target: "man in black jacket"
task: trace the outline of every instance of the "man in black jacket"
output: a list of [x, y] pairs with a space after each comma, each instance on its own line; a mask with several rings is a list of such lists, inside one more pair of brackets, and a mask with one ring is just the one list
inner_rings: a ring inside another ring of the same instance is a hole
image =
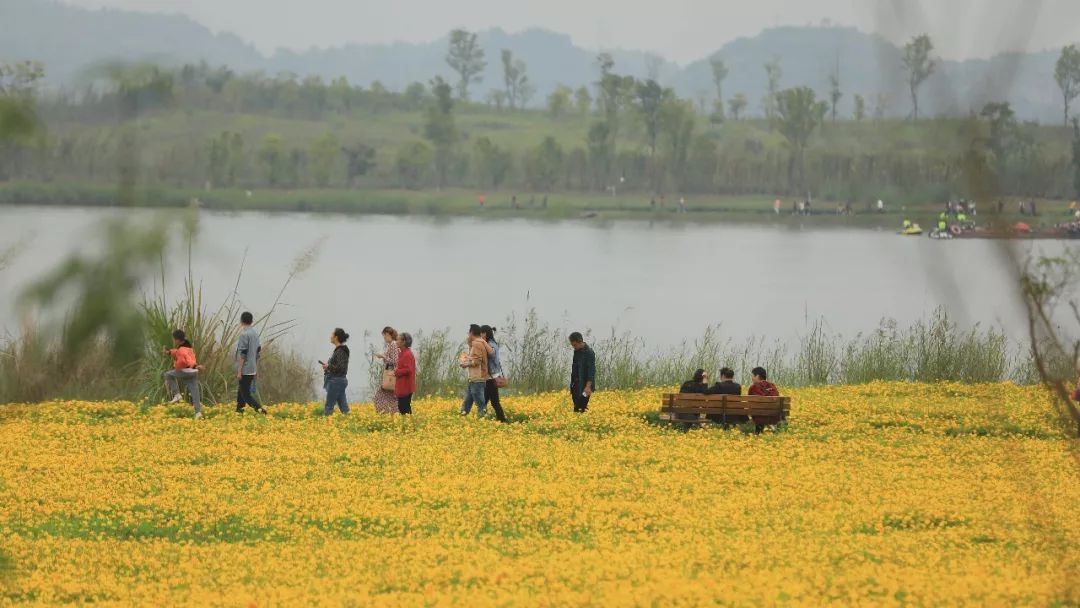
[[741, 395], [741, 385], [733, 381], [734, 376], [734, 372], [731, 368], [723, 367], [719, 373], [721, 379], [708, 390], [708, 394], [719, 395], [723, 394], [734, 395]]
[[[731, 368], [724, 367], [719, 371], [720, 380], [707, 390], [707, 394], [714, 395], [741, 395], [741, 385], [734, 381], [734, 372]], [[713, 422], [725, 422], [729, 424], [741, 424], [749, 421], [749, 417], [734, 415], [723, 416], [714, 414], [706, 417]]]
[[595, 353], [584, 341], [581, 332], [572, 332], [569, 337], [570, 344], [574, 351], [571, 372], [570, 389], [575, 413], [583, 413], [587, 410], [590, 398], [595, 388]]

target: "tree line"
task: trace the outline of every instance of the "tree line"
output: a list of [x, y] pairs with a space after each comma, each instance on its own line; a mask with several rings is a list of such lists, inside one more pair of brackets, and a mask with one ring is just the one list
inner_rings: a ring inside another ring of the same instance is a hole
[[[761, 101], [762, 119], [747, 119], [750, 102], [742, 93], [723, 98], [728, 68], [720, 55], [710, 59], [714, 104], [681, 98], [654, 78], [640, 79], [618, 72], [611, 54], [598, 54], [593, 87], [558, 86], [548, 97], [543, 110], [528, 109], [534, 93], [525, 62], [502, 50], [503, 83], [482, 102], [470, 100], [487, 63], [475, 33], [456, 29], [450, 36], [445, 61], [456, 77], [449, 82], [440, 76], [393, 92], [377, 82], [363, 88], [340, 78], [327, 82], [316, 76], [245, 74], [203, 64], [170, 69], [154, 66], [106, 66], [97, 82], [81, 91], [45, 96], [35, 95], [40, 69], [0, 67], [0, 99], [35, 99], [41, 121], [95, 128], [45, 130], [31, 137], [9, 139], [0, 148], [0, 178], [96, 181], [142, 179], [175, 186], [296, 188], [301, 187], [465, 187], [495, 190], [716, 193], [788, 193], [850, 200], [889, 194], [899, 197], [920, 198], [983, 194], [969, 176], [983, 175], [995, 193], [1022, 196], [1071, 197], [1080, 179], [1080, 162], [1066, 141], [1047, 127], [1019, 122], [1008, 102], [992, 102], [968, 116], [919, 122], [919, 89], [938, 66], [929, 36], [916, 36], [905, 46], [903, 58], [913, 110], [909, 123], [884, 120], [882, 110], [856, 94], [851, 117], [838, 116], [837, 107], [843, 96], [839, 58], [830, 74], [828, 95], [821, 100], [810, 86], [779, 89], [783, 68], [776, 57], [763, 64], [768, 93]], [[300, 135], [232, 126], [168, 145], [139, 148], [132, 125], [144, 118], [195, 109], [317, 122]], [[372, 120], [406, 112], [412, 124], [406, 142], [351, 138], [322, 123]], [[497, 136], [498, 127], [462, 127], [461, 116], [514, 112], [552, 133], [512, 145]], [[1068, 126], [1071, 104], [1080, 93], [1080, 51], [1073, 44], [1063, 49], [1055, 73]]]

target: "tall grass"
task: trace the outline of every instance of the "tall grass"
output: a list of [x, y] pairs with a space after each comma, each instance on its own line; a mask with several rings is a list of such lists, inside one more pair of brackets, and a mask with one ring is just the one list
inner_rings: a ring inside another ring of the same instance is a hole
[[[162, 350], [172, 347], [172, 331], [183, 329], [195, 347], [200, 367], [200, 386], [203, 402], [210, 404], [230, 401], [236, 393], [235, 346], [240, 330], [239, 318], [242, 312], [238, 294], [243, 272], [242, 263], [230, 296], [216, 306], [209, 305], [192, 276], [190, 260], [193, 232], [188, 233], [189, 266], [182, 290], [176, 299], [168, 297], [164, 265], [162, 261], [160, 281], [150, 295], [144, 295], [133, 321], [137, 326], [142, 351], [132, 360], [119, 362], [112, 355], [116, 350], [108, 333], [103, 332], [79, 343], [78, 353], [70, 353], [67, 321], [60, 322], [60, 333], [46, 331], [33, 320], [27, 320], [19, 334], [0, 339], [0, 402], [31, 402], [68, 398], [91, 399], [125, 399], [149, 403], [162, 402], [167, 396], [162, 373], [171, 368], [172, 360]], [[260, 397], [267, 402], [306, 401], [314, 396], [313, 377], [305, 359], [285, 345], [285, 339], [293, 326], [292, 320], [279, 321], [273, 317], [288, 285], [311, 266], [319, 251], [314, 246], [302, 252], [296, 259], [273, 304], [255, 323], [261, 334], [263, 347], [259, 362], [260, 373], [257, 385]]]
[[[955, 381], [975, 383], [1011, 380], [1025, 384], [1034, 381], [1027, 344], [1009, 342], [1002, 332], [977, 326], [963, 330], [941, 309], [903, 329], [894, 320], [884, 319], [876, 330], [847, 339], [828, 332], [824, 320], [813, 321], [794, 346], [756, 336], [739, 341], [724, 336], [721, 326], [708, 326], [699, 336], [672, 347], [650, 348], [642, 338], [614, 330], [602, 339], [585, 332], [597, 355], [597, 383], [600, 388], [616, 389], [652, 386], [671, 386], [688, 379], [695, 369], [704, 368], [715, 378], [720, 367], [732, 367], [740, 380], [747, 380], [751, 369], [759, 365], [768, 369], [770, 378], [782, 385], [858, 384], [879, 380], [934, 382]], [[505, 391], [511, 394], [564, 389], [568, 385], [572, 353], [567, 342], [568, 329], [545, 322], [532, 309], [524, 315], [507, 317], [498, 336], [509, 385]], [[418, 362], [418, 393], [427, 395], [459, 392], [465, 384], [464, 375], [455, 362], [465, 343], [451, 338], [448, 329], [432, 332], [413, 332]]]
[[[1000, 331], [976, 327], [962, 329], [941, 309], [903, 329], [893, 320], [884, 319], [876, 330], [847, 339], [828, 332], [824, 320], [813, 321], [794, 346], [756, 336], [739, 341], [724, 336], [721, 326], [707, 326], [701, 335], [671, 347], [650, 348], [642, 338], [614, 330], [602, 339], [585, 332], [597, 355], [597, 383], [600, 390], [675, 385], [689, 378], [695, 368], [707, 369], [715, 379], [719, 367], [732, 367], [740, 380], [746, 381], [753, 366], [768, 368], [771, 379], [784, 386], [867, 383], [875, 380], [989, 382], [1009, 380], [1024, 383], [1037, 382], [1028, 344], [1010, 342]], [[175, 302], [166, 298], [164, 288], [143, 304], [147, 347], [139, 363], [124, 367], [111, 366], [106, 357], [89, 352], [74, 365], [60, 354], [64, 337], [45, 338], [29, 324], [19, 335], [0, 341], [0, 401], [30, 402], [59, 398], [107, 399], [120, 398], [157, 402], [165, 397], [162, 375], [171, 361], [161, 353], [175, 327], [186, 329], [204, 367], [201, 380], [206, 402], [230, 401], [235, 389], [233, 360], [240, 308], [235, 294], [216, 307], [206, 306], [201, 289], [188, 277], [182, 295]], [[534, 310], [507, 318], [498, 334], [504, 368], [509, 379], [508, 395], [564, 389], [568, 384], [572, 352], [567, 342], [568, 329], [545, 322]], [[257, 323], [263, 333], [265, 347], [260, 365], [259, 392], [266, 401], [305, 401], [313, 397], [314, 376], [302, 357], [285, 345], [291, 321], [272, 321], [275, 305]], [[413, 331], [419, 395], [445, 395], [462, 391], [466, 379], [456, 360], [465, 345], [449, 329]], [[368, 370], [372, 390], [376, 388], [382, 363], [375, 361]], [[285, 284], [304, 268], [298, 263]], [[107, 343], [93, 347], [107, 353]]]

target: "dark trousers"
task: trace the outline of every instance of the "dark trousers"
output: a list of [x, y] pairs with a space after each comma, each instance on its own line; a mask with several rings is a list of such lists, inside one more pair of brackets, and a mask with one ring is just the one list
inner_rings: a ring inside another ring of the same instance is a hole
[[490, 403], [495, 412], [496, 418], [499, 421], [506, 422], [506, 417], [501, 405], [498, 387], [496, 384], [495, 380], [490, 379], [486, 381], [485, 392], [485, 399], [486, 403]]
[[243, 411], [245, 405], [249, 405], [258, 412], [262, 407], [252, 394], [252, 384], [257, 376], [251, 375], [242, 375], [239, 381], [237, 400], [237, 411]]
[[572, 400], [574, 405], [574, 412], [581, 413], [587, 411], [590, 398], [584, 395], [582, 389], [572, 386], [571, 391]]
[[398, 410], [400, 414], [404, 415], [412, 413], [411, 407], [411, 403], [413, 395], [409, 393], [409, 395], [397, 397]]

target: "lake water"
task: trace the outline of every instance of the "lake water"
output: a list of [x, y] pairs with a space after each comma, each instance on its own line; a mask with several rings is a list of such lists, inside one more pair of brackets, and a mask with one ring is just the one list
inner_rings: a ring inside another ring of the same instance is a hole
[[[560, 326], [605, 334], [613, 328], [643, 337], [650, 345], [663, 346], [694, 338], [710, 324], [721, 324], [724, 333], [738, 340], [753, 335], [792, 342], [819, 316], [831, 331], [849, 336], [874, 329], [884, 316], [906, 324], [925, 317], [942, 304], [961, 324], [995, 325], [1018, 337], [1023, 335], [1022, 309], [1012, 298], [1012, 283], [998, 260], [997, 242], [973, 240], [942, 242], [872, 230], [825, 230], [772, 226], [523, 221], [254, 213], [202, 213], [192, 266], [210, 304], [222, 301], [233, 288], [241, 262], [247, 257], [239, 291], [243, 305], [257, 313], [271, 305], [297, 255], [313, 244], [321, 245], [315, 265], [288, 288], [278, 317], [297, 319], [292, 343], [313, 360], [329, 355], [328, 334], [337, 325], [358, 336], [390, 325], [403, 330], [450, 328], [464, 332], [470, 322], [500, 324], [509, 314], [535, 308], [543, 319]], [[157, 211], [5, 207], [0, 208], [0, 251], [19, 241], [24, 247], [0, 276], [0, 325], [13, 332], [17, 327], [15, 301], [21, 287], [51, 268], [74, 249], [90, 245], [100, 233], [100, 221], [116, 212], [144, 217]], [[186, 250], [169, 260], [166, 285], [178, 294], [187, 268]], [[1060, 250], [1066, 243], [1044, 242], [1038, 246]]]

